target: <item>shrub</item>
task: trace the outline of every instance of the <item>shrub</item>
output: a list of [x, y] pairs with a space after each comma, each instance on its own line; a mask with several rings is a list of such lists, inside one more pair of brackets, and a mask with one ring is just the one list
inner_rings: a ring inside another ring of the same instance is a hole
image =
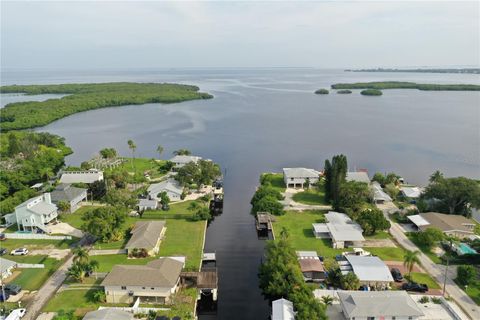
[[465, 286], [474, 283], [474, 282], [476, 278], [476, 272], [475, 268], [471, 265], [459, 265], [457, 269], [457, 276], [456, 280], [461, 284]]
[[329, 90], [325, 89], [319, 89], [315, 91], [315, 94], [329, 94]]
[[428, 301], [430, 301], [429, 297], [425, 296], [424, 296], [418, 301], [423, 304], [430, 302]]
[[368, 96], [381, 96], [383, 94], [382, 91], [375, 89], [366, 89], [359, 92], [363, 95]]
[[340, 94], [350, 94], [353, 92], [350, 90], [346, 89], [344, 90], [338, 90], [337, 93]]

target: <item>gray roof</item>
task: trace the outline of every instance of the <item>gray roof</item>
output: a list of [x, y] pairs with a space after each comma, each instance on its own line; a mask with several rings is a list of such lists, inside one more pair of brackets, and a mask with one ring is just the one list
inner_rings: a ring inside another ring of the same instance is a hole
[[106, 277], [101, 284], [103, 286], [137, 286], [160, 287], [167, 287], [171, 288], [175, 286], [179, 278], [184, 263], [174, 258], [167, 257], [154, 260], [145, 265], [115, 265], [110, 273]]
[[283, 168], [283, 172], [285, 177], [290, 178], [319, 178], [320, 174], [320, 172], [313, 169], [298, 167], [300, 168]]
[[80, 171], [64, 172], [61, 177], [60, 180], [61, 183], [92, 183], [96, 181], [103, 180], [103, 172], [98, 170], [89, 170], [87, 171]]
[[186, 155], [177, 155], [170, 159], [171, 162], [182, 164], [186, 164], [190, 162], [195, 162], [195, 163], [202, 159], [202, 158], [198, 156]]
[[372, 186], [374, 193], [374, 199], [375, 201], [379, 200], [388, 201], [392, 201], [392, 198], [386, 193], [383, 190], [378, 182], [374, 181], [372, 184]]
[[155, 197], [160, 193], [164, 191], [166, 192], [170, 192], [181, 195], [183, 192], [183, 188], [176, 180], [172, 179], [168, 179], [159, 183], [151, 184], [148, 188], [147, 190], [149, 194], [153, 197]]
[[330, 211], [324, 216], [327, 220], [326, 225], [331, 236], [333, 241], [363, 241], [365, 240], [362, 234], [363, 230], [359, 225], [351, 220], [346, 214]]
[[421, 193], [422, 193], [423, 189], [418, 187], [412, 187], [404, 186], [400, 188], [400, 190], [405, 197], [410, 198], [416, 198], [420, 197]]
[[[51, 203], [46, 202], [45, 200], [48, 199], [49, 194], [48, 193], [32, 198], [31, 198], [25, 201], [16, 207], [16, 209], [22, 207], [26, 207], [27, 210], [35, 214], [40, 215], [45, 215], [57, 211], [57, 206]], [[32, 205], [30, 205], [34, 202], [38, 202], [36, 204]]]
[[148, 250], [154, 249], [165, 227], [165, 221], [137, 221], [134, 227], [131, 232], [132, 236], [124, 248], [130, 249], [139, 248], [144, 248]]
[[69, 202], [75, 199], [83, 194], [88, 190], [84, 188], [79, 188], [71, 186], [71, 184], [59, 184], [53, 192], [51, 192], [51, 198], [53, 203], [63, 201]]
[[13, 261], [3, 258], [0, 257], [0, 269], [1, 275], [9, 269], [16, 266], [17, 264], [17, 262]]
[[157, 207], [157, 200], [143, 199], [139, 199], [139, 201], [138, 206], [143, 207], [150, 207], [154, 208]]
[[294, 310], [292, 302], [283, 298], [282, 299], [274, 300], [272, 303], [272, 320], [294, 320], [295, 316]]
[[385, 319], [393, 317], [414, 317], [423, 316], [424, 314], [411, 297], [404, 291], [337, 291], [344, 312], [347, 318], [357, 317], [360, 318], [373, 317], [377, 318], [385, 317]]
[[95, 311], [91, 311], [85, 314], [83, 320], [133, 320], [134, 318], [133, 314], [125, 311], [113, 308], [103, 308], [105, 309], [100, 309]]
[[346, 255], [345, 257], [351, 266], [355, 274], [356, 274], [360, 281], [383, 282], [392, 282], [394, 281], [391, 274], [389, 269], [385, 263], [379, 258], [375, 256], [364, 256]]
[[367, 173], [363, 171], [360, 171], [356, 172], [347, 172], [346, 179], [348, 181], [354, 181], [359, 182], [370, 183], [370, 180]]

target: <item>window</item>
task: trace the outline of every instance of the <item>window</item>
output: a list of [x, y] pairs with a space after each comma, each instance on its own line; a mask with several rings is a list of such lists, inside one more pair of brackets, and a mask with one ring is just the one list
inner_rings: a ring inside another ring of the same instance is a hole
[[141, 288], [144, 290], [147, 288], [143, 287]]
[[154, 290], [153, 286], [152, 288], [151, 286], [151, 290]]
[[126, 290], [126, 286], [121, 286], [121, 290]]
[[393, 315], [392, 320], [396, 320], [396, 317], [394, 316]]
[[411, 320], [414, 318], [411, 316], [409, 316], [408, 319]]
[[367, 317], [367, 320], [375, 320], [375, 317]]

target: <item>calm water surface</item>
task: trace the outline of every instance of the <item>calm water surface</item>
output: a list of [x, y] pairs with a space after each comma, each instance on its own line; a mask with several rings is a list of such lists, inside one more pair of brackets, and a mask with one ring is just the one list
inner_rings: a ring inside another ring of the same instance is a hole
[[280, 171], [282, 167], [299, 166], [322, 168], [324, 160], [339, 152], [348, 155], [350, 169], [365, 168], [371, 173], [395, 171], [410, 182], [424, 184], [432, 172], [439, 169], [449, 176], [462, 175], [480, 179], [480, 92], [432, 92], [412, 90], [385, 90], [382, 97], [363, 97], [356, 91], [350, 95], [313, 95], [313, 90], [339, 82], [395, 80], [429, 83], [480, 83], [479, 75], [375, 73], [349, 73], [332, 70], [298, 69], [279, 69], [274, 70], [180, 70], [158, 71], [12, 71], [2, 73], [2, 84], [24, 84], [121, 81], [158, 82], [174, 82], [194, 84], [215, 96], [213, 100], [193, 101], [167, 105], [153, 104], [102, 109], [73, 115], [39, 129], [63, 136], [75, 152], [66, 160], [71, 164], [78, 164], [94, 155], [102, 147], [114, 147], [124, 155], [128, 155], [127, 139], [132, 139], [137, 143], [139, 157], [157, 157], [156, 147], [159, 143], [165, 147], [165, 157], [169, 157], [172, 151], [179, 148], [190, 148], [194, 153], [217, 161], [226, 169], [224, 213], [215, 219], [208, 229], [205, 251], [216, 251], [220, 271], [218, 319], [267, 319], [270, 308], [258, 289], [257, 272], [265, 243], [256, 239], [253, 219], [249, 214], [249, 201], [258, 182], [259, 173], [267, 171]]

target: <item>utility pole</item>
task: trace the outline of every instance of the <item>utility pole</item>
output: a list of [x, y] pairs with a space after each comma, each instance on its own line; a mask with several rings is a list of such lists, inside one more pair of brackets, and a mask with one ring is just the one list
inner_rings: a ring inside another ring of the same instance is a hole
[[443, 297], [445, 297], [446, 283], [448, 270], [449, 264], [449, 258], [447, 255], [447, 262], [446, 266], [444, 279], [443, 290]]

